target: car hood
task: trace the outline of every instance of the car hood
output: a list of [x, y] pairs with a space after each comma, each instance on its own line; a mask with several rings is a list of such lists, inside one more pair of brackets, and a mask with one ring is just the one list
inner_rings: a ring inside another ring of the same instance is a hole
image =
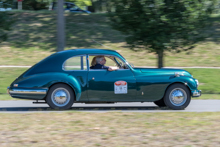
[[174, 75], [175, 73], [179, 73], [180, 75], [192, 77], [192, 75], [187, 71], [182, 69], [166, 68], [159, 68], [161, 69], [157, 68], [136, 68], [136, 67], [133, 69], [138, 70], [139, 70], [143, 73], [158, 73], [166, 75]]

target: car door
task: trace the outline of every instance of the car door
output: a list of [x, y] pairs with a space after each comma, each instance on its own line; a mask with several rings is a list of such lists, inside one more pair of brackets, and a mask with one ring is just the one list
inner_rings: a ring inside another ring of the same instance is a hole
[[136, 91], [136, 80], [132, 71], [128, 68], [129, 69], [118, 69], [114, 71], [109, 71], [105, 69], [89, 69], [88, 76], [88, 97], [89, 101], [108, 101], [106, 102], [115, 101], [135, 101]]

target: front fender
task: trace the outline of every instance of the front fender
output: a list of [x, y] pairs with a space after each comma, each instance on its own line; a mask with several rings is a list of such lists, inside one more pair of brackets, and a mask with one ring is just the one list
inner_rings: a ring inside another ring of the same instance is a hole
[[73, 88], [73, 89], [75, 93], [76, 98], [77, 102], [80, 98], [81, 94], [81, 87], [78, 81], [72, 76], [68, 74], [64, 73], [58, 73], [60, 72], [54, 73], [55, 72], [51, 73], [50, 72], [46, 73], [42, 73], [33, 75], [26, 77], [20, 77], [12, 83], [14, 83], [18, 84], [19, 88], [37, 88], [41, 89], [42, 88], [46, 88], [48, 89], [53, 85], [57, 83], [65, 83]]
[[177, 82], [182, 83], [188, 86], [188, 88], [192, 91], [193, 90], [197, 90], [197, 85], [194, 78], [185, 76], [179, 76], [181, 77], [176, 77], [172, 78], [170, 85], [167, 86], [169, 86], [174, 83], [179, 83]]

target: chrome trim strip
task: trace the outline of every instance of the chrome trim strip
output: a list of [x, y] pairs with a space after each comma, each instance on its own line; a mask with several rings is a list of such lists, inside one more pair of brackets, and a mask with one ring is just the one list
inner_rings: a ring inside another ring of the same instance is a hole
[[34, 89], [36, 90], [31, 90], [17, 89], [10, 89], [9, 92], [11, 94], [46, 94], [47, 90], [38, 90]]

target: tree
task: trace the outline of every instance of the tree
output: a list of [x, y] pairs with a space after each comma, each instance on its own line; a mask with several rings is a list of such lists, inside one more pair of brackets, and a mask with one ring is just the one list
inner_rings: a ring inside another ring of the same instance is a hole
[[13, 14], [8, 12], [0, 12], [0, 43], [7, 40], [7, 31], [9, 31], [11, 26], [14, 22]]
[[213, 0], [147, 0], [114, 0], [115, 9], [115, 13], [108, 13], [111, 21], [111, 25], [114, 29], [118, 30], [127, 35], [126, 41], [132, 49], [140, 50], [141, 49], [146, 49], [151, 52], [155, 52], [158, 56], [158, 69], [163, 67], [164, 50], [180, 52], [180, 51], [192, 49], [196, 43], [206, 38], [199, 33], [204, 27], [208, 25], [208, 21], [209, 16], [213, 10], [214, 2]]
[[91, 0], [91, 4], [93, 8], [94, 12], [111, 12], [114, 7], [113, 2], [112, 4], [112, 0]]
[[37, 10], [48, 9], [47, 5], [49, 5], [47, 4], [51, 2], [47, 0], [44, 1], [40, 0], [24, 0], [22, 3], [23, 6], [22, 6], [24, 10]]

